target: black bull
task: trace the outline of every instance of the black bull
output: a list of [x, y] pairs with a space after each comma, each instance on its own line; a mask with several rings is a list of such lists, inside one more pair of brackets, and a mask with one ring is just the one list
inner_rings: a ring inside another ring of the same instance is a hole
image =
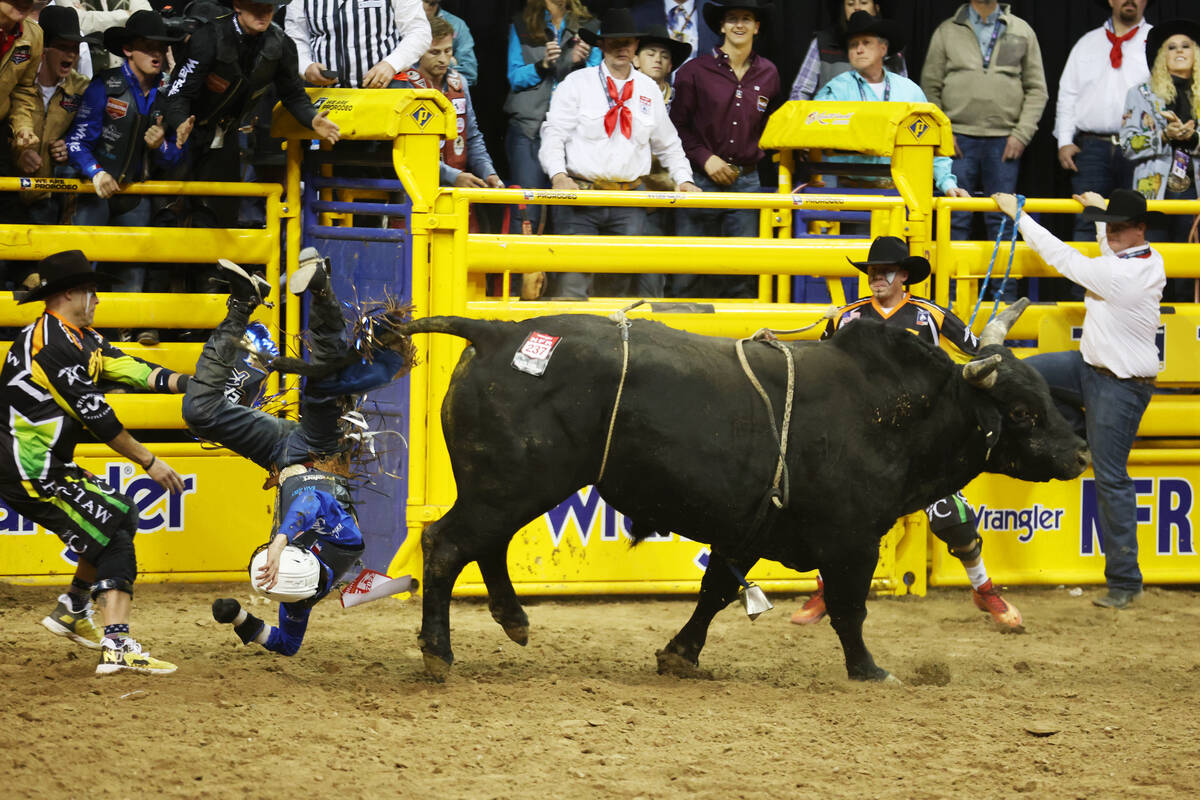
[[[963, 367], [907, 332], [864, 320], [844, 327], [827, 342], [791, 342], [796, 378], [787, 460], [790, 491], [786, 507], [760, 517], [764, 497], [773, 484], [779, 452], [763, 402], [738, 361], [732, 340], [686, 333], [652, 321], [635, 320], [630, 330], [628, 368], [612, 434], [607, 437], [623, 364], [620, 330], [603, 316], [554, 315], [517, 323], [446, 317], [421, 318], [402, 327], [402, 333], [448, 333], [470, 341], [454, 372], [441, 413], [458, 495], [453, 507], [423, 533], [424, 595], [420, 645], [429, 674], [441, 680], [453, 661], [448, 620], [452, 585], [467, 562], [477, 561], [488, 590], [491, 613], [512, 640], [526, 644], [529, 621], [517, 598], [506, 565], [507, 546], [516, 532], [582, 487], [595, 482], [603, 498], [632, 521], [634, 539], [666, 530], [709, 545], [712, 551], [693, 616], [658, 655], [659, 672], [694, 672], [713, 616], [736, 598], [739, 585], [730, 565], [744, 573], [761, 557], [798, 570], [822, 570], [829, 618], [841, 641], [850, 678], [881, 680], [889, 674], [876, 666], [862, 639], [865, 604], [882, 537], [898, 519], [962, 488], [983, 470], [1035, 481], [1074, 478], [1087, 467], [1088, 450], [1056, 409], [1043, 379], [1003, 347], [1004, 334], [1025, 305], [1023, 300], [986, 329], [979, 358]], [[747, 343], [745, 355], [779, 413], [784, 406], [788, 372], [782, 352], [760, 343]], [[529, 333], [562, 337], [543, 376], [534, 378], [510, 365]], [[597, 483], [607, 440], [611, 442], [603, 478]]]

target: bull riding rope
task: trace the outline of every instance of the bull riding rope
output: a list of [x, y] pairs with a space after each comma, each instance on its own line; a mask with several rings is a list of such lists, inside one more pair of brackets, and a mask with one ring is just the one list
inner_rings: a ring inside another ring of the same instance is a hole
[[620, 331], [622, 343], [622, 368], [616, 397], [610, 419], [600, 469], [595, 484], [599, 484], [605, 473], [615, 422], [621, 399], [628, 368], [629, 354], [629, 329], [631, 324], [625, 313], [645, 304], [646, 300], [642, 299], [609, 315], [610, 320], [616, 323]]
[[[1001, 295], [1004, 291], [1010, 276], [1017, 242], [1018, 224], [1023, 206], [1026, 199], [1024, 195], [1016, 194], [1017, 206], [1016, 214], [1012, 221], [1009, 259], [1005, 273], [996, 294], [989, 322], [996, 317]], [[993, 271], [1001, 241], [1004, 235], [1005, 225], [1009, 221], [1006, 215], [1002, 216], [988, 269], [980, 289], [976, 304], [967, 326], [969, 330], [973, 325], [984, 296]]]

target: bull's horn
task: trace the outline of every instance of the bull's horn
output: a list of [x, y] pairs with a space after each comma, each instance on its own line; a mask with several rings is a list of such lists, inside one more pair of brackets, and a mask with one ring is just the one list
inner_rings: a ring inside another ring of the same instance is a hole
[[979, 388], [989, 389], [994, 386], [998, 378], [997, 369], [1002, 361], [1002, 356], [997, 353], [981, 359], [971, 361], [963, 365], [963, 377], [966, 381]]
[[980, 337], [980, 347], [991, 345], [1002, 345], [1009, 330], [1029, 304], [1028, 298], [1022, 297], [999, 313], [995, 318], [986, 325]]

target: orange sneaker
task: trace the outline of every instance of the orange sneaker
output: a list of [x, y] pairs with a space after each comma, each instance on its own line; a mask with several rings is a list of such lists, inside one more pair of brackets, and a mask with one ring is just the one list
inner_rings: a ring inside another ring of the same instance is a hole
[[827, 613], [823, 593], [823, 580], [818, 578], [817, 590], [790, 618], [790, 623], [801, 625], [815, 624], [824, 619]]
[[1024, 632], [1022, 617], [1018, 609], [1003, 598], [990, 579], [977, 589], [973, 589], [972, 594], [974, 603], [980, 610], [988, 612], [997, 625], [1004, 629], [1016, 632]]

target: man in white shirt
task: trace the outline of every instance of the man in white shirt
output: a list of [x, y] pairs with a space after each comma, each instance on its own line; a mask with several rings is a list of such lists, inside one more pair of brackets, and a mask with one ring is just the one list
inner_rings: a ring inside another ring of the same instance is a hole
[[[1021, 215], [1018, 226], [1027, 243], [1043, 260], [1067, 278], [1085, 288], [1085, 313], [1079, 351], [1039, 354], [1025, 360], [1044, 376], [1062, 413], [1086, 437], [1091, 451], [1108, 594], [1092, 599], [1097, 606], [1125, 608], [1142, 593], [1142, 577], [1137, 560], [1137, 509], [1134, 483], [1127, 472], [1127, 461], [1143, 414], [1149, 402], [1160, 363], [1156, 339], [1165, 274], [1163, 257], [1146, 243], [1145, 230], [1157, 212], [1147, 213], [1145, 197], [1130, 189], [1116, 189], [1107, 205], [1098, 194], [1089, 192], [1073, 198], [1084, 205], [1083, 218], [1094, 223], [1101, 256], [1092, 259], [1057, 239], [1028, 215]], [[1015, 196], [1008, 194], [993, 195], [1001, 211], [1014, 219], [1018, 210]]]
[[396, 74], [417, 63], [432, 42], [429, 24], [421, 0], [358, 0], [352, 3], [335, 0], [300, 0], [288, 6], [284, 29], [297, 46], [300, 74], [312, 86], [339, 86], [345, 88], [388, 88]]
[[[571, 193], [591, 189], [624, 191], [638, 188], [641, 177], [650, 173], [652, 155], [657, 157], [680, 191], [697, 191], [688, 161], [655, 80], [631, 68], [640, 36], [627, 9], [614, 9], [604, 15], [598, 41], [604, 57], [600, 65], [574, 71], [556, 87], [541, 133], [539, 160], [554, 189]], [[640, 235], [644, 232], [645, 208], [562, 206], [555, 210], [555, 233], [581, 235], [597, 234]], [[557, 295], [581, 299], [592, 295], [592, 276], [578, 273], [560, 273]], [[606, 294], [625, 293], [630, 276], [622, 276]]]
[[[1113, 14], [1101, 27], [1088, 32], [1072, 48], [1061, 76], [1056, 111], [1055, 134], [1060, 165], [1072, 173], [1073, 192], [1079, 194], [1090, 191], [1107, 196], [1114, 189], [1132, 187], [1132, 167], [1114, 138], [1121, 128], [1126, 95], [1129, 89], [1147, 80], [1149, 74], [1145, 54], [1146, 36], [1151, 27], [1142, 17], [1149, 0], [1107, 0]], [[1092, 237], [1091, 224], [1081, 216], [1076, 222], [1075, 239], [1089, 242]]]

